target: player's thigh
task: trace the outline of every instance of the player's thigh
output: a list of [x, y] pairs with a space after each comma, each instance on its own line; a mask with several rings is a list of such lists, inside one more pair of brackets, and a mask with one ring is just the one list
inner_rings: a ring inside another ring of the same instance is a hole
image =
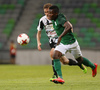
[[53, 57], [54, 49], [56, 48], [52, 48], [50, 52], [50, 56]]
[[53, 55], [53, 59], [60, 59], [62, 55], [63, 54], [59, 51], [55, 50]]
[[59, 51], [60, 52], [64, 55], [66, 52], [66, 47], [62, 44], [60, 44], [56, 46], [55, 51]]
[[78, 57], [82, 56], [82, 51], [81, 53], [80, 46], [78, 44], [77, 46], [71, 49], [70, 50], [71, 54], [73, 55], [75, 59], [80, 58]]

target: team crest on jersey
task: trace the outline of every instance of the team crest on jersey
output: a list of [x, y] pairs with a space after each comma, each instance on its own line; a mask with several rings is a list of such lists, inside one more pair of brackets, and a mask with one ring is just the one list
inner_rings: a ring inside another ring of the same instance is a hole
[[56, 27], [57, 25], [57, 23], [55, 22]]

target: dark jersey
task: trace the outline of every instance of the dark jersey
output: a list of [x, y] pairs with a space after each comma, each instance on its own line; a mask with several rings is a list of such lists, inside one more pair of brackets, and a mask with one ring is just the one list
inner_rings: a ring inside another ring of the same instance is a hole
[[[63, 14], [59, 14], [56, 20], [54, 20], [56, 21], [52, 20], [53, 24], [53, 26], [58, 36], [60, 36], [64, 30], [65, 28], [64, 27], [64, 23], [67, 22], [66, 18]], [[66, 44], [64, 45], [68, 44], [71, 44], [75, 42], [76, 40], [71, 30], [66, 34], [66, 35], [62, 37], [61, 43]]]

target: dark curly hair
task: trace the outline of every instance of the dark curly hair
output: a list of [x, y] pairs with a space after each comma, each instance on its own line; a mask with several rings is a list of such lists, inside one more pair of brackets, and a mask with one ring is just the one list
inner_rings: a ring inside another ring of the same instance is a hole
[[49, 7], [49, 9], [54, 10], [55, 13], [59, 13], [59, 8], [55, 5], [51, 5], [53, 6]]

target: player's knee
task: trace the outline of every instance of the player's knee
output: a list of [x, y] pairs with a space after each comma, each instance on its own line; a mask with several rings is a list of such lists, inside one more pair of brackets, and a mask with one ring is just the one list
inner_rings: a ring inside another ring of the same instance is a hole
[[59, 59], [59, 56], [55, 54], [53, 55], [53, 59]]
[[55, 51], [53, 54], [53, 59], [60, 59], [62, 55], [62, 53], [58, 51]]
[[61, 57], [60, 59], [61, 63], [65, 65], [66, 65], [66, 61], [64, 61]]
[[66, 62], [64, 61], [63, 60], [62, 64], [66, 65]]
[[83, 58], [81, 57], [79, 57], [75, 60], [77, 60], [80, 65], [83, 61]]
[[53, 58], [53, 53], [50, 53], [50, 57]]
[[57, 55], [53, 55], [53, 59], [58, 59], [58, 56]]

